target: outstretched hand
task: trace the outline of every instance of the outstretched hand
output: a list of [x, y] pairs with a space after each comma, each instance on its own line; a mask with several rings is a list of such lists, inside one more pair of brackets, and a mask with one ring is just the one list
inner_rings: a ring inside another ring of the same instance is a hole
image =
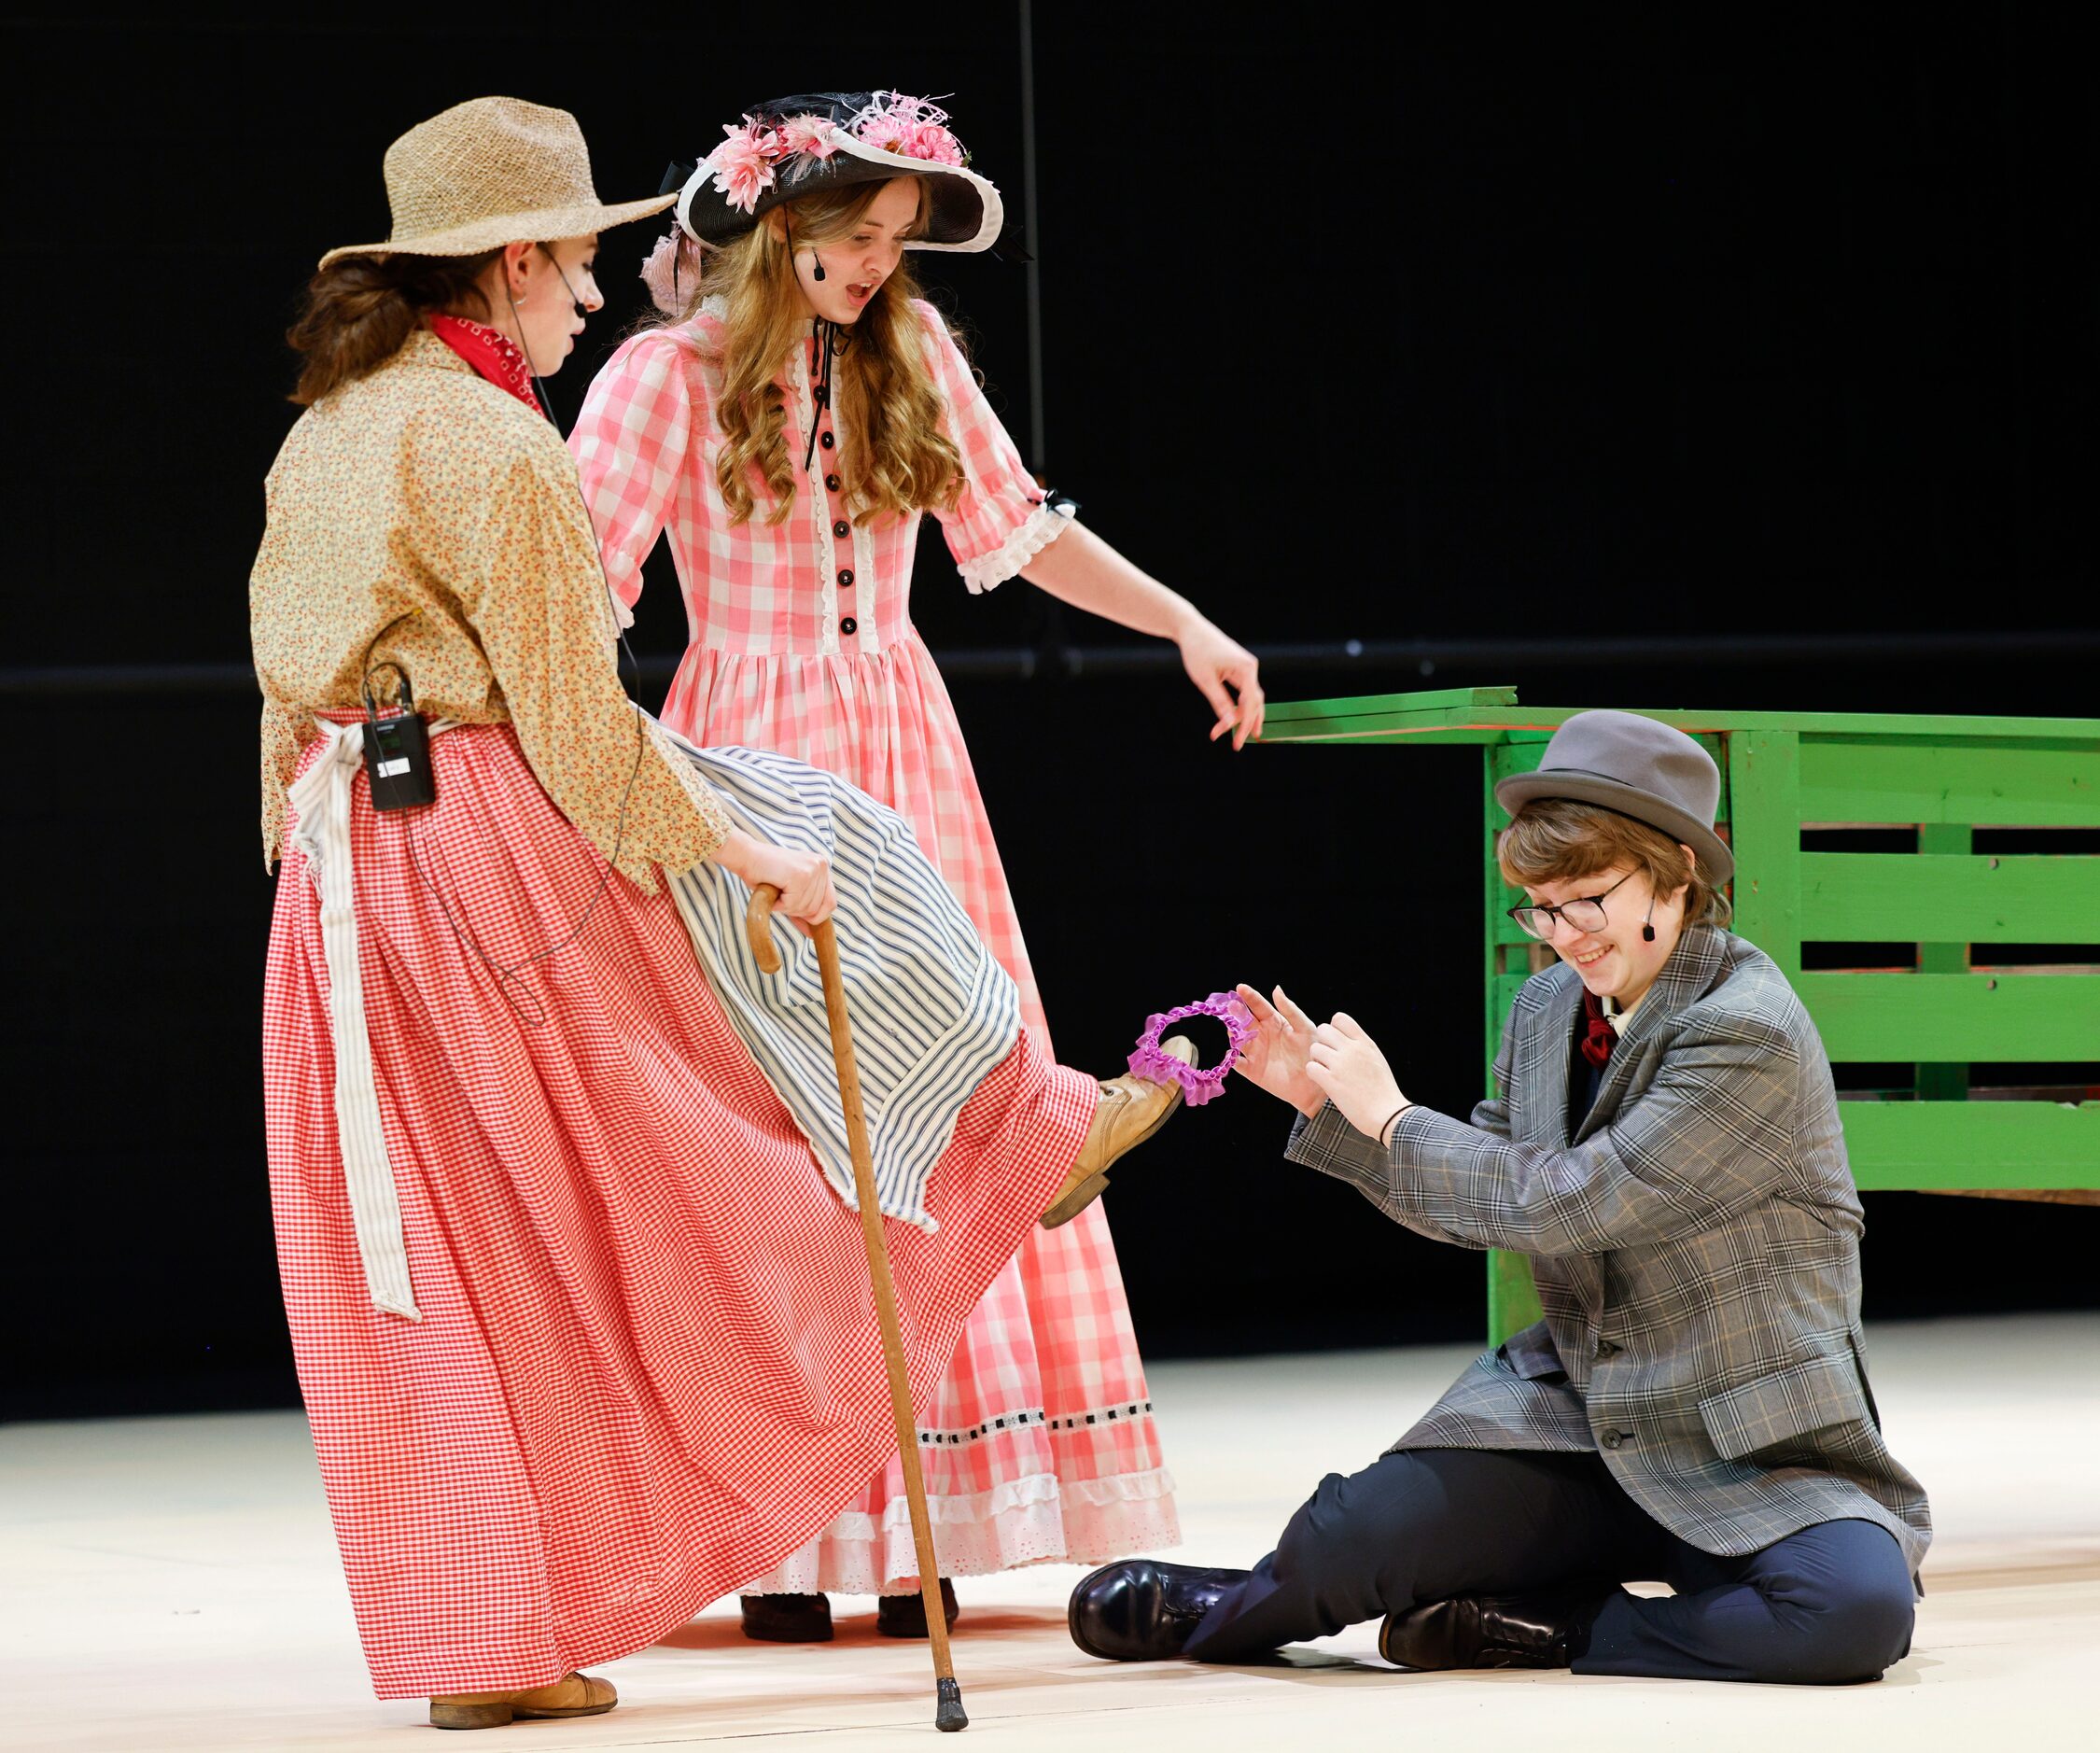
[[1218, 715], [1209, 736], [1214, 741], [1230, 732], [1234, 750], [1241, 749], [1251, 736], [1259, 736], [1264, 719], [1266, 699], [1258, 679], [1259, 662], [1253, 654], [1206, 619], [1198, 618], [1177, 640], [1185, 670]]
[[1234, 990], [1253, 1017], [1256, 1031], [1242, 1046], [1234, 1069], [1258, 1087], [1292, 1105], [1309, 1117], [1317, 1114], [1326, 1100], [1323, 1090], [1307, 1074], [1315, 1029], [1313, 1022], [1279, 986], [1274, 990], [1274, 1004], [1246, 984], [1239, 984]]
[[1385, 1142], [1380, 1131], [1397, 1111], [1409, 1105], [1379, 1048], [1347, 1013], [1337, 1013], [1331, 1021], [1315, 1029], [1305, 1074], [1359, 1131]]

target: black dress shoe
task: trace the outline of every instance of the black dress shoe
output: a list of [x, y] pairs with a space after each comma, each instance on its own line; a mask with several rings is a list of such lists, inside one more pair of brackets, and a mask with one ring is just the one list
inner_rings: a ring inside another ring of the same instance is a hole
[[1250, 1571], [1195, 1567], [1138, 1559], [1109, 1565], [1088, 1576], [1074, 1589], [1068, 1609], [1068, 1626], [1074, 1643], [1088, 1655], [1111, 1661], [1165, 1660], [1178, 1657], [1199, 1622], [1223, 1595], [1247, 1579]]
[[[925, 1639], [929, 1634], [922, 1593], [915, 1592], [909, 1594], [882, 1594], [878, 1599], [875, 1628], [878, 1634], [890, 1637]], [[940, 1579], [940, 1594], [946, 1626], [952, 1630], [959, 1617], [959, 1608], [952, 1585], [946, 1578]]]
[[740, 1605], [743, 1634], [750, 1640], [784, 1643], [808, 1643], [833, 1640], [833, 1633], [829, 1602], [825, 1594], [778, 1593], [741, 1596]]
[[1416, 1670], [1566, 1668], [1587, 1650], [1590, 1627], [1612, 1590], [1593, 1587], [1512, 1595], [1462, 1595], [1429, 1603], [1387, 1617], [1379, 1634], [1379, 1651], [1390, 1662]]

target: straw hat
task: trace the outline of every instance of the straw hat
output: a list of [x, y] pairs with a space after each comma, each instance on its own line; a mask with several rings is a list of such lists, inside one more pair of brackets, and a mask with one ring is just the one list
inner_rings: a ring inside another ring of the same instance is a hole
[[394, 232], [385, 242], [338, 247], [323, 255], [321, 268], [344, 256], [406, 253], [437, 257], [469, 256], [511, 243], [578, 237], [662, 211], [676, 200], [672, 195], [608, 205], [595, 192], [587, 148], [577, 121], [569, 113], [508, 97], [484, 97], [463, 103], [410, 130], [388, 147], [384, 166]]

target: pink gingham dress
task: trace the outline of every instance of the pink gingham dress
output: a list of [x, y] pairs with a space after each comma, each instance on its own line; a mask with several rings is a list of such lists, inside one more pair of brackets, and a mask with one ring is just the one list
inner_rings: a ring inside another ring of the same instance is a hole
[[[691, 324], [634, 336], [597, 375], [571, 440], [615, 595], [630, 609], [642, 591], [642, 561], [666, 532], [686, 602], [691, 641], [663, 709], [665, 722], [700, 745], [740, 744], [780, 751], [837, 773], [903, 814], [994, 952], [1019, 984], [1025, 1025], [1047, 1047], [1049, 1037], [1021, 932], [960, 728], [933, 661], [909, 619], [909, 596], [918, 517], [856, 526], [838, 500], [837, 434], [811, 397], [812, 347], [798, 348], [784, 374], [788, 444], [799, 463], [815, 413], [819, 448], [786, 522], [731, 524], [716, 481], [715, 378], [702, 344], [720, 344], [720, 317], [706, 308]], [[972, 1315], [946, 1375], [921, 1407], [921, 1449], [941, 1567], [945, 1575], [982, 1574], [1035, 1562], [1096, 1562], [1178, 1543], [1178, 1521], [1112, 1239], [1099, 1204], [1059, 1230], [1034, 1232]], [[942, 523], [964, 581], [974, 593], [1012, 578], [1065, 526], [1047, 505], [936, 311], [919, 302], [928, 355], [965, 469], [965, 492]], [[768, 1592], [900, 1592], [917, 1577], [900, 1468], [894, 1461], [820, 1536], [749, 1589]]]

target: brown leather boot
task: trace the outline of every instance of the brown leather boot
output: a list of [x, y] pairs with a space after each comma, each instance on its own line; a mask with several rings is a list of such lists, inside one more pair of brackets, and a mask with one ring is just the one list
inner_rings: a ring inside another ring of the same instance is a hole
[[[1183, 1101], [1179, 1084], [1162, 1084], [1127, 1073], [1102, 1083], [1096, 1112], [1076, 1162], [1039, 1223], [1046, 1229], [1063, 1226], [1095, 1200], [1109, 1184], [1105, 1171], [1126, 1153], [1154, 1135]], [[1162, 1041], [1161, 1051], [1187, 1065], [1197, 1062], [1196, 1048], [1187, 1038], [1176, 1035]]]
[[610, 1682], [573, 1671], [562, 1679], [540, 1688], [516, 1691], [468, 1693], [429, 1699], [429, 1722], [443, 1729], [479, 1729], [506, 1725], [516, 1719], [576, 1718], [609, 1712], [617, 1703], [617, 1691]]
[[784, 1643], [806, 1643], [832, 1641], [834, 1635], [829, 1599], [821, 1592], [745, 1595], [739, 1598], [742, 1634], [752, 1640]]
[[[875, 1627], [877, 1634], [887, 1637], [926, 1639], [929, 1633], [922, 1594], [915, 1592], [907, 1594], [883, 1594], [878, 1599]], [[945, 1577], [939, 1579], [939, 1590], [946, 1627], [952, 1631], [960, 1613], [951, 1581]]]

